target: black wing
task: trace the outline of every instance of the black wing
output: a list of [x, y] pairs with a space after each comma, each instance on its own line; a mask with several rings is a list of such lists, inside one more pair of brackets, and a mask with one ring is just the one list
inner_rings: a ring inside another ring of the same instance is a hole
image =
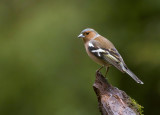
[[106, 49], [102, 47], [101, 46], [97, 41], [97, 43], [95, 42], [89, 42], [88, 50], [94, 55], [100, 59], [102, 59], [108, 63], [114, 66], [118, 69], [123, 72], [125, 71], [127, 67], [123, 60], [121, 56], [115, 48], [110, 49]]

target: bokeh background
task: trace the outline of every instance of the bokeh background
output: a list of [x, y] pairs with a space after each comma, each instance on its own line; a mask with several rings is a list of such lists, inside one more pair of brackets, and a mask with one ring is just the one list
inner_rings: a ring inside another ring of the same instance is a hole
[[128, 75], [124, 74], [112, 67], [107, 76], [109, 81], [115, 86], [123, 90], [140, 104], [144, 107], [144, 111], [145, 115], [156, 115], [160, 114], [160, 46], [160, 0], [136, 0], [132, 1], [128, 0], [67, 0], [69, 1], [61, 0], [1, 0], [0, 3], [0, 115], [100, 115], [98, 108], [97, 99], [92, 87], [95, 79], [95, 71], [100, 67], [90, 59], [85, 52], [82, 40], [77, 38], [77, 37], [82, 30], [88, 27], [93, 28], [101, 34], [111, 40], [119, 51], [129, 68], [146, 84], [140, 85], [131, 79]]

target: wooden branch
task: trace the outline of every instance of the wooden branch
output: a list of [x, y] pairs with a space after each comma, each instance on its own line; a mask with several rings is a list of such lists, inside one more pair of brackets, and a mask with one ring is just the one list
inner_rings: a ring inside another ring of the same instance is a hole
[[99, 109], [101, 113], [101, 115], [142, 115], [142, 109], [143, 107], [138, 104], [132, 99], [123, 91], [118, 89], [119, 88], [114, 87], [110, 84], [109, 83], [99, 71], [97, 71], [96, 74], [96, 79], [94, 84], [93, 85], [94, 90], [97, 96], [98, 101], [99, 105]]

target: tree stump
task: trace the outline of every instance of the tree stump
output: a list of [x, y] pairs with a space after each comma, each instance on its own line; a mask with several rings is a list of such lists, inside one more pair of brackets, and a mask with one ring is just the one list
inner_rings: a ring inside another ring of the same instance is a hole
[[117, 88], [112, 86], [99, 71], [96, 72], [96, 76], [95, 83], [93, 85], [94, 90], [97, 96], [98, 101], [99, 109], [101, 113], [101, 115], [142, 115], [142, 109], [143, 107], [135, 102], [135, 100], [131, 99], [124, 91], [120, 90]]

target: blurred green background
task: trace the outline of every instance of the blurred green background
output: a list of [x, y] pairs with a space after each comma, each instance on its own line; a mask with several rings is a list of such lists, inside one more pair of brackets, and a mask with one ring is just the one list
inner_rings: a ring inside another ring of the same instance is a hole
[[115, 86], [123, 90], [140, 104], [144, 107], [144, 113], [147, 115], [156, 115], [160, 114], [160, 78], [159, 80], [160, 72], [160, 0], [136, 0], [132, 1], [128, 0], [67, 0], [55, 0], [51, 1], [43, 0], [1, 0], [0, 3], [0, 115], [99, 115], [97, 99], [92, 87], [95, 79], [95, 71], [100, 67], [90, 59], [85, 52], [82, 40], [77, 38], [77, 37], [82, 30], [88, 27], [93, 28], [101, 34], [113, 42], [128, 66], [145, 84], [141, 86], [131, 79], [128, 75], [124, 74], [112, 67], [107, 76], [109, 81]]

